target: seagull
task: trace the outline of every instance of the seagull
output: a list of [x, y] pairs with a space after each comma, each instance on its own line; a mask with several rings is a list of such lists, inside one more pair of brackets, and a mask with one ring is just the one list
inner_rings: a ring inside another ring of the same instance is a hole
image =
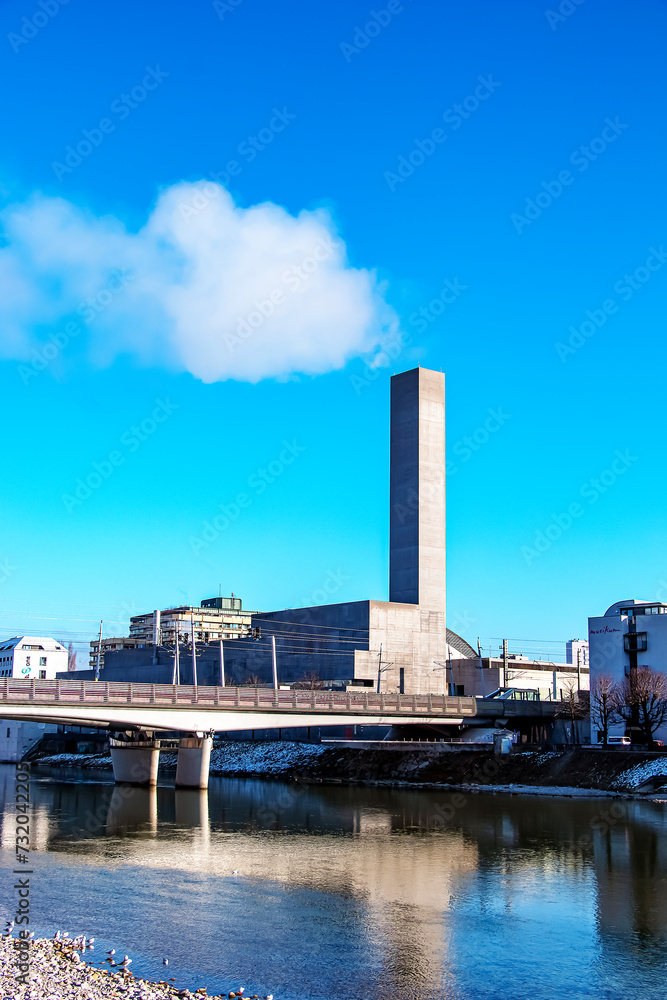
[[125, 955], [123, 960], [121, 963], [117, 963], [122, 967], [127, 968], [132, 962], [132, 960], [127, 956], [129, 955]]
[[88, 943], [86, 947], [92, 947], [95, 941], [95, 939], [96, 938], [92, 937], [88, 939]]
[[170, 964], [169, 963], [167, 958], [163, 958], [163, 960], [162, 964], [166, 966], [166, 965]]
[[233, 875], [237, 875], [239, 874], [238, 870], [233, 870], [231, 874]]

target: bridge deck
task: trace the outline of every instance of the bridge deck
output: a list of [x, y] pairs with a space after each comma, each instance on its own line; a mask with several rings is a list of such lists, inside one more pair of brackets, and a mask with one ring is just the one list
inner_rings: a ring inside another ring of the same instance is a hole
[[194, 708], [230, 712], [255, 712], [301, 715], [341, 715], [386, 716], [411, 718], [439, 716], [444, 719], [476, 716], [478, 703], [471, 697], [452, 697], [441, 695], [406, 695], [395, 693], [378, 694], [366, 690], [357, 692], [333, 692], [302, 690], [285, 691], [250, 687], [226, 687], [110, 682], [80, 681], [72, 679], [46, 680], [6, 678], [0, 684], [0, 716], [4, 706], [106, 707], [129, 707], [151, 709], [190, 710]]

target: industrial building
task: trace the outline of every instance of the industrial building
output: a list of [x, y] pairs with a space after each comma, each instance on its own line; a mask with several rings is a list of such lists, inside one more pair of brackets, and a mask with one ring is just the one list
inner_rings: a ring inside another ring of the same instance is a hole
[[[171, 682], [174, 675], [174, 621], [182, 643], [179, 649], [179, 680], [184, 683], [192, 683], [192, 619], [194, 615], [198, 683], [209, 684], [221, 682], [221, 649], [227, 683], [270, 683], [273, 675], [272, 653], [275, 645], [279, 682], [288, 684], [303, 681], [325, 686], [364, 687], [409, 694], [447, 692], [446, 661], [451, 658], [476, 656], [476, 650], [446, 627], [445, 534], [445, 376], [440, 372], [417, 368], [392, 377], [390, 412], [390, 536], [389, 601], [370, 600], [258, 613], [243, 613], [240, 607], [211, 607], [212, 599], [203, 602], [201, 609], [181, 608], [134, 617], [131, 637], [141, 634], [147, 645], [143, 648], [108, 651], [100, 679]], [[219, 612], [214, 621], [207, 618], [215, 611]]]

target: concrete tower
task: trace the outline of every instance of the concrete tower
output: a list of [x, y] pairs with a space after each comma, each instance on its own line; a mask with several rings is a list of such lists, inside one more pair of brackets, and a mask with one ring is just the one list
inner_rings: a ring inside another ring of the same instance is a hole
[[422, 609], [442, 613], [444, 623], [445, 601], [445, 378], [443, 373], [418, 368], [393, 376], [391, 380], [390, 509], [390, 602], [420, 605]]

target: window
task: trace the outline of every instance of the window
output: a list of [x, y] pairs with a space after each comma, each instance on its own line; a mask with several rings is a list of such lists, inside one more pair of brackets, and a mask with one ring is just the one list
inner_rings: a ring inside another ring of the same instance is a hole
[[43, 667], [47, 665], [47, 657], [45, 656], [40, 656], [39, 661], [39, 665]]
[[624, 648], [625, 652], [632, 652], [647, 651], [647, 632], [637, 632], [635, 633], [628, 633], [624, 635]]
[[10, 738], [11, 732], [10, 726], [9, 728], [8, 726], [7, 731], [6, 738]]
[[39, 678], [44, 679], [46, 678], [46, 670], [40, 670], [39, 673]]

